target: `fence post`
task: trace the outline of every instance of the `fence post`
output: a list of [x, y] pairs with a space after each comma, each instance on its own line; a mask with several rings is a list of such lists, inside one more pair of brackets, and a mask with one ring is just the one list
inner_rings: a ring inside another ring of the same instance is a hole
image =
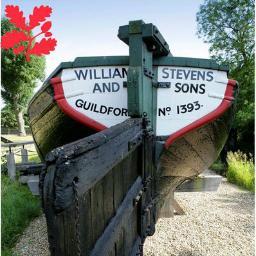
[[16, 176], [16, 167], [14, 153], [10, 151], [7, 155], [7, 160], [8, 176], [9, 176], [11, 180], [15, 180]]
[[28, 163], [28, 153], [27, 149], [24, 148], [24, 144], [23, 147], [21, 150], [21, 162], [24, 163]]

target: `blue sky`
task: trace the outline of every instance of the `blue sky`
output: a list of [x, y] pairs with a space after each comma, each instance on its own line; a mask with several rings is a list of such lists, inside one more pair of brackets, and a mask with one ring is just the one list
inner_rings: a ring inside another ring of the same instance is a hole
[[204, 58], [209, 58], [208, 50], [209, 46], [196, 36], [196, 13], [204, 0], [163, 0], [159, 1], [147, 0], [124, 0], [120, 1], [114, 0], [110, 0], [106, 1], [100, 0], [87, 1], [83, 0], [53, 0], [49, 1], [39, 0], [8, 0], [2, 0], [2, 14], [4, 13], [4, 9], [7, 4], [19, 5], [27, 18], [35, 6], [48, 5], [52, 7], [53, 11], [51, 18], [53, 25], [51, 30], [54, 37], [59, 41], [55, 51], [46, 57], [47, 61], [47, 66], [46, 73], [48, 76], [58, 64], [63, 61], [71, 61], [78, 56], [128, 55], [128, 46], [118, 39], [117, 34], [119, 26], [128, 24], [129, 20], [143, 19], [147, 23], [152, 23], [156, 25], [170, 46], [171, 51], [174, 56], [180, 56]]

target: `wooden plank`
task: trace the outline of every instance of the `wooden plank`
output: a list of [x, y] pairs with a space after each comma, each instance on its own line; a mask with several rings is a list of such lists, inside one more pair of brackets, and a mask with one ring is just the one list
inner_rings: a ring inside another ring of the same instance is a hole
[[95, 243], [96, 241], [101, 235], [105, 227], [104, 218], [104, 209], [103, 198], [104, 196], [103, 191], [103, 187], [102, 182], [103, 181], [99, 182], [92, 188], [90, 192], [91, 194], [91, 199], [92, 225], [92, 232], [93, 242]]
[[128, 190], [136, 179], [139, 174], [138, 169], [138, 165], [139, 167], [140, 163], [138, 160], [138, 155], [140, 151], [140, 148], [137, 148], [129, 154], [125, 160], [123, 167], [124, 171], [124, 179], [125, 185], [124, 183], [125, 191], [129, 191]]
[[[76, 235], [76, 229], [77, 231], [76, 223], [77, 219], [75, 205], [64, 211], [63, 216], [63, 225], [59, 224], [58, 226], [59, 232], [59, 237], [58, 241], [60, 242], [60, 246], [63, 243], [62, 240], [64, 235], [64, 251], [59, 255], [77, 255], [78, 251], [78, 243]], [[64, 234], [61, 233], [65, 232], [64, 233]], [[79, 229], [78, 232], [80, 231]]]
[[100, 237], [96, 243], [94, 248], [90, 255], [95, 256], [102, 255], [102, 252], [104, 252], [106, 256], [112, 249], [115, 245], [116, 242], [123, 227], [125, 219], [127, 221], [130, 217], [130, 216], [134, 209], [133, 202], [133, 200], [142, 188], [142, 182], [140, 177], [138, 177], [136, 181], [127, 194], [125, 198], [122, 203], [118, 209], [116, 214], [104, 231], [101, 237]]
[[86, 192], [81, 198], [80, 203], [80, 208], [79, 212], [80, 220], [80, 244], [82, 255], [89, 255], [89, 252], [92, 250], [93, 246], [93, 238], [91, 234], [93, 229], [92, 222], [92, 215], [91, 200], [90, 191]]
[[65, 224], [66, 226], [65, 219], [65, 212], [64, 212], [60, 214], [59, 213], [56, 217], [55, 215], [55, 225], [56, 229], [54, 231], [55, 241], [58, 241], [58, 243], [56, 243], [55, 251], [52, 254], [57, 256], [63, 254], [65, 251], [66, 241], [67, 237], [65, 237], [70, 235], [68, 234], [65, 235]]
[[125, 241], [123, 240], [125, 240], [124, 235], [124, 229], [122, 229], [117, 240], [115, 244], [115, 255], [118, 256], [122, 256], [126, 255], [124, 253], [124, 245]]
[[137, 231], [137, 214], [136, 207], [135, 207], [130, 215], [129, 219], [126, 220], [125, 229], [124, 227], [125, 232], [125, 236], [124, 253], [125, 256], [130, 256], [134, 244], [138, 236]]
[[20, 171], [20, 173], [24, 175], [27, 174], [25, 175], [32, 174], [40, 174], [42, 170], [42, 169], [45, 165], [41, 163], [33, 163], [21, 164], [17, 163], [16, 166], [16, 170], [19, 171]]
[[123, 171], [122, 166], [123, 165], [119, 164], [117, 166], [113, 168], [114, 182], [113, 196], [114, 198], [114, 210], [117, 211], [118, 207], [119, 207], [122, 200], [123, 200], [124, 194], [124, 184]]
[[112, 170], [105, 176], [102, 182], [103, 186], [103, 203], [104, 221], [104, 226], [105, 226], [109, 223], [110, 219], [114, 216], [115, 211], [114, 206], [114, 183], [113, 174], [113, 170]]
[[54, 197], [54, 192], [53, 194], [54, 187], [54, 183], [55, 167], [56, 166], [52, 165], [48, 167], [48, 171], [45, 176], [44, 181], [42, 193], [43, 195], [43, 209], [46, 217], [48, 233], [49, 248], [51, 253], [51, 255], [56, 255], [56, 250], [58, 253], [60, 247], [58, 237], [58, 223], [55, 222], [55, 215], [53, 207]]
[[132, 184], [132, 169], [129, 169], [129, 168], [131, 165], [131, 157], [133, 153], [131, 153], [122, 161], [121, 166], [122, 171], [123, 175], [123, 180], [124, 180], [123, 184], [125, 185], [123, 185], [124, 195], [129, 189], [129, 188]]

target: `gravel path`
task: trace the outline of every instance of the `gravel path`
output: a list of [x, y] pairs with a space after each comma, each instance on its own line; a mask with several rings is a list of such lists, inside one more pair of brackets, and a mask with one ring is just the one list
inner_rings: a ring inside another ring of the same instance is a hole
[[[236, 256], [240, 255], [245, 256], [254, 256], [254, 194], [240, 189], [236, 186], [223, 181], [217, 192], [209, 193], [176, 193], [176, 198], [186, 211], [186, 215], [180, 216], [176, 216], [170, 219], [160, 219], [157, 224], [155, 236], [147, 238], [144, 248], [144, 256]], [[16, 246], [15, 251], [17, 256], [26, 256], [30, 255], [37, 256], [49, 256], [47, 240], [47, 235], [45, 219], [41, 216], [32, 222], [25, 232]]]

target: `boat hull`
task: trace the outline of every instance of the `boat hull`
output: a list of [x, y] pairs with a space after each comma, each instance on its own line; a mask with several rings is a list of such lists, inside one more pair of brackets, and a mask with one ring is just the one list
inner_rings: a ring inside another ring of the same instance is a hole
[[53, 90], [51, 86], [47, 86], [40, 91], [37, 96], [30, 105], [28, 111], [30, 121], [30, 125], [32, 133], [35, 143], [37, 151], [42, 161], [44, 161], [46, 154], [55, 148], [95, 133], [95, 131], [77, 122], [65, 114], [63, 112], [59, 107], [54, 99]]
[[[158, 137], [159, 140], [165, 141], [165, 148], [160, 156], [159, 166], [157, 172], [157, 195], [160, 209], [165, 200], [165, 197], [184, 181], [198, 175], [211, 165], [217, 158], [227, 139], [231, 125], [234, 112], [234, 106], [233, 101], [235, 97], [236, 85], [235, 81], [229, 81], [227, 85], [222, 81], [217, 81], [217, 87], [225, 85], [227, 87], [225, 95], [215, 95], [211, 98], [206, 98], [211, 101], [214, 97], [223, 100], [219, 107], [207, 115], [202, 117], [174, 133], [175, 136]], [[68, 114], [70, 111], [65, 111], [62, 101], [66, 101], [63, 89], [59, 90], [61, 84], [51, 83], [52, 80], [59, 80], [65, 69], [73, 69], [77, 67], [90, 67], [97, 64], [98, 66], [119, 65], [127, 66], [129, 59], [126, 57], [110, 57], [108, 58], [92, 58], [78, 59], [71, 63], [64, 63], [53, 73], [34, 97], [30, 103], [28, 110], [30, 125], [37, 149], [40, 156], [43, 161], [47, 153], [53, 149], [98, 132], [96, 130]], [[216, 66], [212, 61], [178, 58], [172, 58], [161, 60], [155, 63], [156, 66], [161, 65], [177, 66], [177, 65], [194, 68], [199, 66], [206, 69], [227, 71], [223, 68]], [[77, 114], [77, 111], [71, 112]], [[70, 79], [65, 80], [70, 82]]]
[[197, 176], [202, 172], [211, 166], [213, 162], [217, 159], [226, 141], [231, 127], [232, 119], [234, 112], [234, 105], [232, 105], [222, 116], [214, 121], [188, 133], [181, 138], [177, 140], [166, 150], [165, 149], [160, 157], [157, 174], [157, 199], [156, 201], [158, 205], [157, 209], [160, 211], [164, 204], [167, 197], [180, 185], [186, 180], [191, 179]]

